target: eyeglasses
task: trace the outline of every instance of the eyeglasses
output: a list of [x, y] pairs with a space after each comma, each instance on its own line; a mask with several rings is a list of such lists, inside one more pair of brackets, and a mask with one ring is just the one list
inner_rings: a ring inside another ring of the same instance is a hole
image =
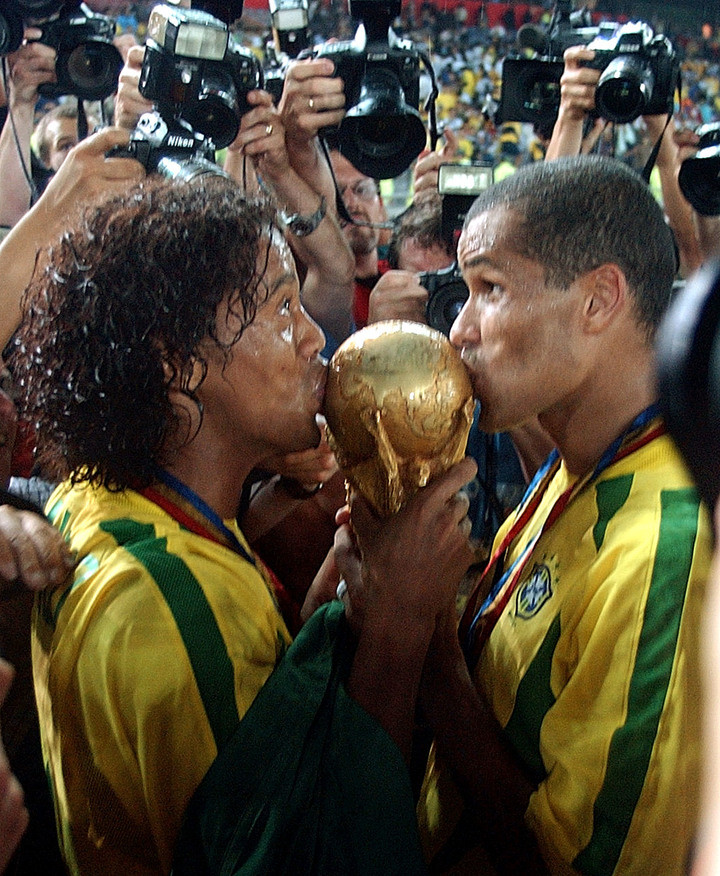
[[345, 195], [348, 190], [359, 200], [370, 201], [377, 197], [379, 193], [378, 187], [375, 181], [368, 178], [357, 180], [354, 184], [340, 187], [338, 187], [340, 195], [344, 200]]

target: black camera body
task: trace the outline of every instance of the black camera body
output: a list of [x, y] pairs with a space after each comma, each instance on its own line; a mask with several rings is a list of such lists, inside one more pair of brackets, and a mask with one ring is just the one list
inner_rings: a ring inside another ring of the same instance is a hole
[[67, 13], [79, 7], [81, 0], [22, 0], [4, 0], [0, 4], [0, 57], [9, 54], [17, 50], [23, 42], [25, 25], [34, 26], [40, 26], [44, 23], [58, 17], [63, 11]]
[[56, 83], [43, 83], [38, 90], [42, 96], [52, 98], [62, 95], [75, 95], [82, 100], [102, 100], [111, 95], [117, 90], [118, 78], [123, 65], [122, 56], [112, 42], [117, 28], [114, 19], [104, 15], [94, 13], [83, 3], [77, 8], [42, 25], [42, 34], [38, 41], [56, 50]]
[[615, 123], [630, 122], [642, 115], [668, 114], [673, 112], [674, 93], [680, 79], [680, 59], [669, 39], [665, 35], [657, 34], [644, 22], [629, 22], [623, 25], [606, 21], [594, 27], [583, 11], [570, 13], [568, 2], [558, 2], [547, 35], [533, 25], [520, 44], [539, 52], [539, 57], [531, 58], [510, 56], [504, 60], [500, 101], [495, 122], [514, 121], [528, 122], [546, 128], [554, 123], [560, 106], [560, 81], [564, 68], [563, 55], [566, 49], [575, 45], [585, 45], [596, 52], [596, 57], [587, 66], [603, 71], [596, 90], [596, 111], [599, 116]]
[[[491, 163], [478, 162], [470, 164], [441, 164], [438, 169], [438, 189], [442, 199], [441, 227], [443, 236], [451, 247], [456, 247], [457, 237], [462, 229], [468, 211], [478, 193], [493, 184], [493, 168]], [[426, 307], [426, 318], [429, 325], [447, 336], [454, 321], [468, 298], [469, 292], [458, 265], [456, 261], [448, 267], [434, 272], [424, 272], [419, 275], [419, 282], [429, 292]]]
[[78, 0], [10, 0], [0, 4], [0, 57], [16, 51], [22, 43], [25, 26], [37, 27], [42, 32], [38, 41], [55, 49], [57, 54], [55, 66], [57, 82], [41, 84], [38, 91], [43, 97], [53, 98], [63, 95], [75, 95], [81, 100], [103, 100], [117, 90], [118, 77], [123, 65], [122, 56], [113, 43], [116, 27], [114, 19], [94, 12]]
[[668, 38], [662, 35], [655, 35], [647, 24], [640, 22], [630, 22], [624, 25], [600, 24], [597, 36], [586, 46], [595, 51], [595, 58], [584, 65], [603, 71], [596, 89], [596, 109], [599, 116], [617, 123], [631, 122], [641, 115], [671, 114], [673, 110], [674, 94], [678, 81], [680, 66], [679, 58]]
[[128, 147], [117, 147], [110, 151], [110, 155], [133, 158], [142, 164], [147, 173], [157, 173], [168, 178], [186, 180], [205, 173], [212, 173], [216, 175], [226, 175], [214, 161], [214, 150], [211, 143], [182, 120], [173, 120], [169, 125], [156, 110], [142, 116], [131, 135]]
[[163, 119], [182, 119], [214, 144], [215, 148], [223, 148], [231, 143], [237, 135], [243, 114], [250, 109], [246, 96], [250, 90], [263, 87], [263, 76], [260, 62], [251, 51], [237, 45], [223, 22], [200, 10], [182, 9], [163, 5], [154, 8], [149, 21], [145, 55], [139, 82], [139, 92], [153, 103]]
[[417, 108], [419, 104], [419, 85], [420, 79], [419, 56], [412, 42], [397, 37], [393, 42], [376, 46], [349, 41], [326, 44], [318, 49], [316, 56], [332, 60], [335, 65], [335, 75], [343, 80], [347, 106], [354, 106], [360, 101], [364, 78], [375, 82], [382, 90], [385, 80], [396, 79], [402, 89], [406, 102]]
[[351, 0], [351, 15], [360, 17], [360, 22], [353, 40], [326, 43], [316, 48], [309, 56], [330, 59], [335, 65], [334, 75], [343, 80], [347, 112], [337, 129], [321, 131], [360, 172], [377, 179], [396, 177], [407, 169], [427, 143], [427, 133], [419, 112], [421, 51], [412, 41], [399, 38], [392, 29], [391, 22], [400, 12], [400, 3], [391, 0]]
[[467, 300], [469, 294], [467, 285], [462, 277], [458, 264], [455, 262], [446, 268], [433, 272], [424, 272], [418, 275], [418, 282], [428, 291], [428, 297], [426, 305], [426, 317], [428, 325], [448, 336], [452, 325]]
[[682, 162], [679, 173], [678, 180], [682, 193], [696, 211], [702, 216], [720, 216], [720, 122], [712, 122], [699, 127], [696, 132], [699, 137], [697, 153]]

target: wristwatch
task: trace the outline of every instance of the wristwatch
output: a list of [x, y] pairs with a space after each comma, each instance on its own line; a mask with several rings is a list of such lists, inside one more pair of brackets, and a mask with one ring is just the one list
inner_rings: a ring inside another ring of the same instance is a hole
[[297, 237], [305, 237], [315, 231], [326, 214], [327, 205], [325, 196], [322, 195], [318, 209], [312, 214], [307, 216], [297, 213], [288, 215], [285, 211], [280, 211], [280, 217], [287, 230]]

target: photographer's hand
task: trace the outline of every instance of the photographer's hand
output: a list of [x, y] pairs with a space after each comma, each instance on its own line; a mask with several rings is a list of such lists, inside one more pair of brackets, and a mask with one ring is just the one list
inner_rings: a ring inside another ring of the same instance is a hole
[[141, 115], [152, 110], [153, 106], [152, 102], [142, 97], [139, 91], [139, 83], [145, 50], [144, 46], [131, 46], [127, 52], [124, 65], [120, 73], [118, 81], [118, 89], [115, 100], [115, 110], [114, 117], [115, 125], [130, 130], [134, 129]]
[[335, 194], [331, 173], [321, 149], [318, 134], [321, 129], [339, 125], [345, 114], [344, 86], [341, 79], [333, 75], [334, 65], [328, 58], [295, 60], [288, 67], [279, 106], [280, 113], [285, 128], [291, 164], [298, 175], [317, 192], [325, 195], [329, 209], [334, 210]]
[[451, 163], [457, 159], [458, 147], [458, 138], [452, 129], [446, 128], [443, 132], [444, 143], [441, 149], [437, 151], [423, 150], [417, 160], [413, 172], [413, 202], [416, 203], [436, 197], [438, 193], [438, 183], [439, 165], [446, 163]]
[[337, 125], [342, 121], [345, 113], [345, 101], [343, 81], [333, 75], [335, 65], [328, 59], [320, 58], [295, 61], [288, 65], [279, 107], [289, 141], [299, 147], [305, 146], [314, 139], [322, 128]]
[[417, 274], [408, 271], [395, 269], [388, 271], [380, 277], [370, 295], [368, 324], [391, 319], [402, 319], [427, 324], [426, 311], [428, 292], [419, 282]]
[[566, 50], [564, 56], [564, 71], [560, 79], [561, 95], [558, 115], [546, 153], [546, 160], [553, 160], [560, 157], [579, 155], [583, 147], [583, 127], [587, 114], [595, 108], [595, 92], [601, 72], [592, 68], [584, 66], [582, 62], [592, 60], [596, 53], [584, 46], [573, 46]]
[[251, 191], [258, 190], [257, 171], [274, 188], [277, 181], [291, 169], [285, 142], [285, 132], [278, 110], [274, 107], [271, 94], [262, 90], [251, 90], [247, 96], [247, 101], [253, 108], [243, 115], [237, 137], [228, 148], [224, 168], [240, 185]]

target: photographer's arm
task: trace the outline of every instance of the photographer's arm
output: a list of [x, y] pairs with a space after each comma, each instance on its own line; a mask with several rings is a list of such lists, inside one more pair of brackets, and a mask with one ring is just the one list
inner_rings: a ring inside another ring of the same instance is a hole
[[[41, 84], [54, 81], [56, 53], [54, 49], [35, 41], [23, 43], [20, 48], [5, 59], [9, 73], [8, 117], [0, 135], [0, 226], [12, 227], [29, 209], [31, 198], [31, 189], [28, 177], [31, 173], [31, 137], [33, 132], [35, 107], [38, 99], [38, 89]], [[35, 40], [42, 34], [39, 30], [28, 28], [25, 32], [26, 39]]]
[[702, 261], [702, 253], [698, 234], [694, 221], [692, 207], [683, 195], [678, 182], [678, 176], [681, 162], [679, 149], [675, 139], [675, 125], [671, 118], [666, 127], [667, 115], [643, 117], [651, 143], [653, 147], [662, 135], [662, 141], [656, 160], [656, 166], [659, 173], [664, 209], [669, 224], [674, 233], [679, 250], [681, 275], [686, 277], [699, 267]]
[[288, 229], [288, 239], [294, 252], [307, 271], [301, 288], [303, 305], [320, 326], [338, 342], [344, 340], [350, 332], [354, 269], [354, 258], [332, 209], [333, 202], [299, 175], [291, 165], [282, 121], [267, 91], [253, 91], [247, 97], [255, 107], [243, 117], [240, 131], [232, 150], [252, 160], [264, 184], [271, 189], [281, 209], [288, 215], [296, 214], [305, 217], [318, 215], [322, 197], [325, 196], [325, 211], [312, 230], [304, 236], [298, 236]]
[[279, 106], [280, 114], [285, 128], [287, 148], [292, 168], [304, 181], [318, 192], [325, 195], [329, 207], [335, 210], [335, 190], [330, 169], [321, 148], [318, 134], [321, 129], [338, 125], [345, 114], [345, 100], [342, 80], [333, 76], [334, 66], [330, 60], [321, 58], [295, 61], [288, 66]]
[[583, 46], [575, 46], [567, 49], [564, 55], [565, 68], [560, 81], [561, 89], [560, 107], [547, 150], [545, 160], [553, 160], [561, 157], [579, 155], [583, 150], [583, 130], [586, 117], [595, 106], [595, 90], [601, 72], [581, 65], [582, 61], [592, 60], [595, 52]]
[[127, 158], [106, 158], [105, 153], [114, 146], [127, 146], [129, 133], [116, 128], [108, 128], [85, 139], [72, 149], [40, 199], [13, 228], [0, 246], [0, 276], [3, 280], [0, 290], [0, 348], [7, 344], [20, 321], [22, 295], [32, 276], [38, 256], [52, 240], [66, 228], [73, 213], [91, 200], [127, 190], [144, 176], [144, 170], [138, 161]]

